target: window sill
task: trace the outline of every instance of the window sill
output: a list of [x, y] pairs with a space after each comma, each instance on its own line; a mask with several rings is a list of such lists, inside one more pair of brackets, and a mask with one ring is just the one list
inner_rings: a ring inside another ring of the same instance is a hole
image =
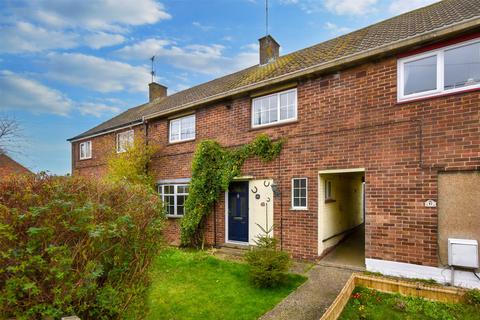
[[326, 199], [325, 202], [325, 204], [332, 203], [333, 203], [337, 201], [334, 199]]
[[178, 219], [183, 218], [183, 215], [167, 215], [165, 216], [169, 219]]
[[410, 99], [406, 98], [401, 100], [397, 100], [396, 105], [400, 105], [428, 100], [438, 98], [451, 96], [459, 94], [462, 94], [471, 92], [480, 91], [480, 87], [476, 87], [476, 88], [465, 89], [452, 92], [448, 92], [433, 94], [421, 97], [414, 98], [410, 98]]
[[185, 143], [195, 141], [196, 138], [191, 139], [186, 140], [172, 141], [174, 142], [169, 141], [168, 145], [173, 145]]
[[298, 208], [292, 207], [288, 210], [295, 211], [308, 211], [308, 207], [304, 208]]
[[87, 158], [79, 158], [79, 161], [90, 160], [93, 158], [91, 157]]
[[265, 125], [263, 125], [252, 127], [248, 130], [251, 131], [255, 131], [264, 129], [269, 128], [281, 126], [294, 124], [298, 123], [298, 119], [293, 119], [295, 120], [291, 120], [282, 122], [278, 122]]

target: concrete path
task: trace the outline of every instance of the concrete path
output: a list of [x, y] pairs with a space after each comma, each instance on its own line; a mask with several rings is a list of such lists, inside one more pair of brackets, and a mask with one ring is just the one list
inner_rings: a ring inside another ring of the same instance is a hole
[[330, 305], [343, 287], [353, 271], [346, 269], [319, 265], [315, 265], [308, 273], [308, 279], [305, 283], [276, 306], [270, 311], [260, 318], [263, 320], [279, 319], [300, 320], [319, 320], [325, 311]]
[[321, 260], [324, 263], [332, 263], [338, 265], [352, 266], [361, 268], [365, 268], [365, 235], [364, 224], [358, 227], [335, 247], [334, 249]]

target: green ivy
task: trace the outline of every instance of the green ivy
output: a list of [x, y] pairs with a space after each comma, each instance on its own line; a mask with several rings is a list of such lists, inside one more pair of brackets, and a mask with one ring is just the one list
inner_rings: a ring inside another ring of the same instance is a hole
[[226, 191], [233, 179], [241, 174], [241, 169], [245, 161], [249, 158], [255, 156], [259, 157], [264, 162], [268, 162], [273, 160], [280, 154], [284, 141], [282, 140], [273, 142], [267, 134], [261, 134], [250, 143], [238, 148], [230, 149], [224, 148], [217, 142], [213, 140], [205, 140], [199, 143], [196, 150], [192, 164], [192, 176], [189, 194], [185, 204], [186, 213], [181, 223], [181, 240], [183, 245], [198, 245], [203, 242], [203, 234], [205, 222], [208, 215], [212, 210], [215, 203], [220, 197], [222, 192]]

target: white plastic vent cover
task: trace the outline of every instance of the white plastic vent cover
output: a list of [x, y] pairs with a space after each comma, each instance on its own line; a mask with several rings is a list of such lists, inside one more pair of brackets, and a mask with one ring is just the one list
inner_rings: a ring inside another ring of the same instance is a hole
[[475, 240], [460, 239], [448, 238], [448, 262], [450, 266], [455, 266], [459, 267], [476, 269], [479, 267], [478, 252], [478, 242]]

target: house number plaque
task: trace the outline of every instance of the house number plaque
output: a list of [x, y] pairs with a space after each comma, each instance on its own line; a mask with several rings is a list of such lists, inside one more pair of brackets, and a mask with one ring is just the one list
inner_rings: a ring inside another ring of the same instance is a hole
[[433, 208], [437, 206], [437, 205], [436, 201], [435, 201], [431, 199], [430, 199], [426, 201], [425, 202], [424, 206], [426, 207]]

